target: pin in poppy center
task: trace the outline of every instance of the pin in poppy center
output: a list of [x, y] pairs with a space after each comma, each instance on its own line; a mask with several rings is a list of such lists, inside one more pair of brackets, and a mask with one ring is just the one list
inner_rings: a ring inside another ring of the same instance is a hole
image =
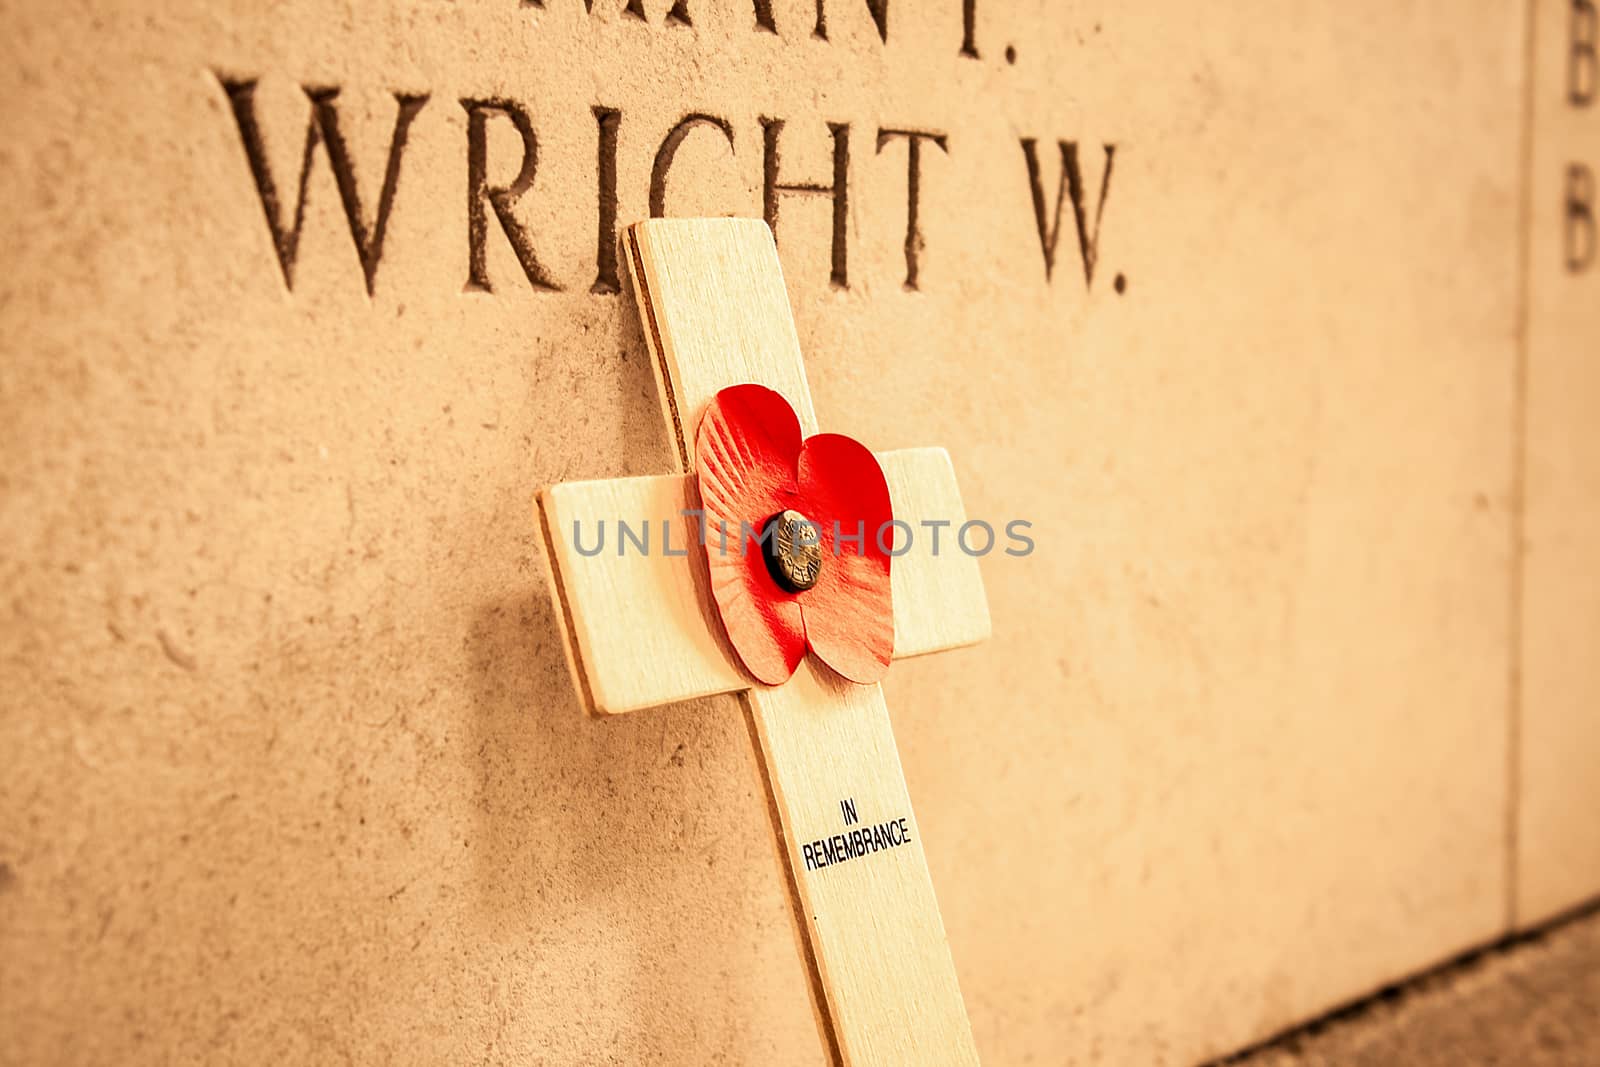
[[770, 517], [763, 527], [762, 550], [769, 573], [780, 587], [790, 592], [803, 592], [815, 586], [821, 574], [823, 555], [819, 528], [803, 514], [790, 508]]

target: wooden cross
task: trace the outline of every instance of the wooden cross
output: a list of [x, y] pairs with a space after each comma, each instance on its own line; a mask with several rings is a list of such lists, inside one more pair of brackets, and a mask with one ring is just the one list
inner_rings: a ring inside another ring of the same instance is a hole
[[[541, 491], [538, 506], [551, 582], [575, 683], [591, 714], [613, 714], [726, 692], [742, 697], [778, 835], [819, 1024], [833, 1062], [856, 1066], [971, 1065], [978, 1061], [880, 685], [848, 682], [808, 655], [786, 684], [766, 687], [745, 673], [728, 644], [711, 596], [695, 517], [694, 442], [701, 415], [720, 388], [741, 383], [764, 384], [789, 400], [807, 437], [818, 429], [772, 233], [760, 220], [652, 220], [634, 225], [622, 237], [670, 436], [675, 442], [677, 474], [559, 485]], [[892, 560], [891, 572], [897, 659], [972, 644], [990, 634], [987, 606], [975, 558], [952, 549], [953, 533], [966, 520], [949, 458], [942, 448], [879, 453], [896, 517], [911, 526], [910, 550]], [[651, 552], [617, 539], [593, 555], [577, 550], [576, 522], [591, 554], [600, 521], [650, 528]], [[922, 519], [951, 521], [940, 552], [934, 552]]]

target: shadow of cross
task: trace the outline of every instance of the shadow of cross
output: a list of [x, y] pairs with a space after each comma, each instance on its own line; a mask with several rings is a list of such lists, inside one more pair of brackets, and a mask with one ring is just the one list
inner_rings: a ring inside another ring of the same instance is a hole
[[[785, 684], [766, 687], [746, 674], [730, 648], [712, 601], [699, 534], [693, 450], [699, 419], [720, 388], [754, 382], [778, 391], [792, 405], [807, 437], [818, 429], [771, 230], [759, 220], [651, 220], [631, 227], [623, 238], [676, 458], [678, 474], [550, 486], [538, 495], [538, 509], [569, 662], [586, 707], [592, 714], [615, 714], [714, 694], [739, 693], [745, 708], [775, 821], [820, 1029], [833, 1060], [854, 1067], [977, 1064], [977, 1057], [881, 689], [844, 680], [809, 655]], [[891, 570], [896, 658], [978, 643], [989, 635], [989, 615], [975, 558], [956, 550], [949, 532], [939, 552], [929, 538], [899, 532]], [[951, 533], [966, 521], [948, 454], [939, 447], [880, 453], [895, 518], [926, 534], [922, 521], [948, 520]], [[662, 535], [652, 546], [593, 545], [601, 522], [622, 521]], [[579, 529], [590, 544], [579, 551]]]

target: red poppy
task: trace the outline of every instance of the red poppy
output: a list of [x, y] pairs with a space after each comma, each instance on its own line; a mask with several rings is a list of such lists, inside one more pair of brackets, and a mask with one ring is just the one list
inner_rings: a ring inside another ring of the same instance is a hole
[[890, 575], [893, 514], [886, 479], [868, 448], [844, 435], [819, 434], [803, 440], [798, 419], [785, 398], [769, 388], [746, 384], [720, 390], [703, 417], [696, 436], [697, 468], [712, 593], [732, 646], [748, 671], [765, 684], [781, 684], [792, 675], [809, 647], [828, 666], [849, 680], [868, 684], [881, 678], [892, 657], [894, 636]]

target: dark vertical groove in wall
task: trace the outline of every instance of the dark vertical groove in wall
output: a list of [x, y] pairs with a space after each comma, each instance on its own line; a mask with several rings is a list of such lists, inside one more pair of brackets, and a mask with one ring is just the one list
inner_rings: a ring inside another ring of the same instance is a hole
[[1523, 647], [1525, 600], [1528, 389], [1531, 303], [1532, 167], [1538, 79], [1537, 60], [1537, 0], [1526, 0], [1524, 35], [1524, 86], [1520, 152], [1521, 202], [1519, 206], [1516, 274], [1518, 286], [1512, 383], [1510, 498], [1509, 502], [1510, 570], [1508, 585], [1508, 656], [1506, 746], [1506, 795], [1504, 837], [1505, 925], [1508, 931], [1516, 927], [1519, 909], [1519, 843], [1523, 709]]

